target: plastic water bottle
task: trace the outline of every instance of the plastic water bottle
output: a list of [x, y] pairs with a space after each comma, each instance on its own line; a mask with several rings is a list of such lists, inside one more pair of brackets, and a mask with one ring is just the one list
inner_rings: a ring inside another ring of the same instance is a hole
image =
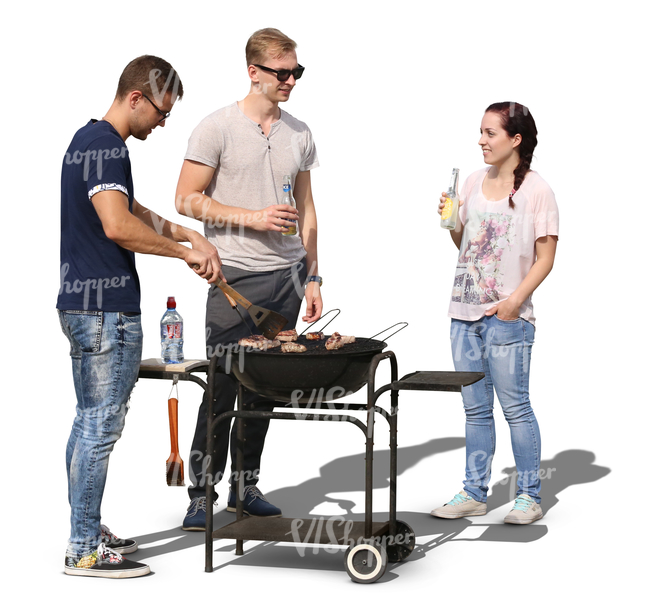
[[182, 363], [184, 361], [183, 350], [183, 321], [181, 316], [176, 310], [176, 302], [174, 297], [168, 297], [167, 304], [167, 310], [161, 320], [161, 356], [164, 364]]
[[[296, 206], [296, 202], [292, 192], [291, 175], [285, 175], [283, 178], [283, 196], [280, 204], [289, 205], [295, 208]], [[297, 234], [296, 221], [294, 220], [290, 220], [294, 225], [287, 227], [289, 229], [285, 232], [281, 232], [282, 236], [289, 236]]]

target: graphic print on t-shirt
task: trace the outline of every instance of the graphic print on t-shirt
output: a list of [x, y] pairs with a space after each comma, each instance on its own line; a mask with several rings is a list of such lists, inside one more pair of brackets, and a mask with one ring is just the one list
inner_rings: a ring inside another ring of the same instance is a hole
[[[468, 221], [457, 266], [452, 295], [452, 302], [480, 305], [499, 301], [499, 292], [503, 284], [501, 268], [501, 261], [504, 251], [511, 248], [514, 230], [512, 222], [512, 215], [501, 213], [478, 213], [475, 222]], [[467, 231], [479, 226], [474, 232]]]

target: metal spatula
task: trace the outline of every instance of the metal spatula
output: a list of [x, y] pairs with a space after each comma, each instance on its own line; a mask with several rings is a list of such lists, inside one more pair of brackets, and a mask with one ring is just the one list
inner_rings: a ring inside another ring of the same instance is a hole
[[253, 304], [231, 287], [217, 278], [215, 285], [219, 287], [224, 293], [246, 309], [255, 324], [263, 335], [269, 339], [274, 339], [277, 335], [287, 324], [288, 320], [278, 313], [258, 306]]

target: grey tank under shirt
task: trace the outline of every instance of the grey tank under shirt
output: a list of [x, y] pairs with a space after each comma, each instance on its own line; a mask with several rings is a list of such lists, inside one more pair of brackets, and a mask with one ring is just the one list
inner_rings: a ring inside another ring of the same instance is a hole
[[[316, 149], [308, 126], [283, 110], [278, 121], [272, 124], [267, 138], [261, 126], [243, 114], [236, 102], [209, 115], [201, 121], [191, 134], [185, 159], [195, 161], [215, 168], [214, 176], [204, 193], [222, 204], [257, 211], [281, 202], [284, 175], [291, 175], [293, 184], [298, 172], [308, 171], [319, 166]], [[223, 263], [245, 270], [262, 272], [288, 268], [304, 258], [306, 254], [300, 236], [282, 236], [280, 232], [269, 231], [262, 232], [221, 223], [215, 225], [205, 224], [205, 235], [217, 248]]]

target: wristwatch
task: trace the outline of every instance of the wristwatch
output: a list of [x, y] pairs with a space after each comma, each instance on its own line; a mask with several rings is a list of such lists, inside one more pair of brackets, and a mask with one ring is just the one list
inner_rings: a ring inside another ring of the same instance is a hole
[[307, 284], [311, 282], [318, 282], [321, 287], [323, 283], [323, 278], [317, 275], [312, 275], [307, 278], [306, 283]]

